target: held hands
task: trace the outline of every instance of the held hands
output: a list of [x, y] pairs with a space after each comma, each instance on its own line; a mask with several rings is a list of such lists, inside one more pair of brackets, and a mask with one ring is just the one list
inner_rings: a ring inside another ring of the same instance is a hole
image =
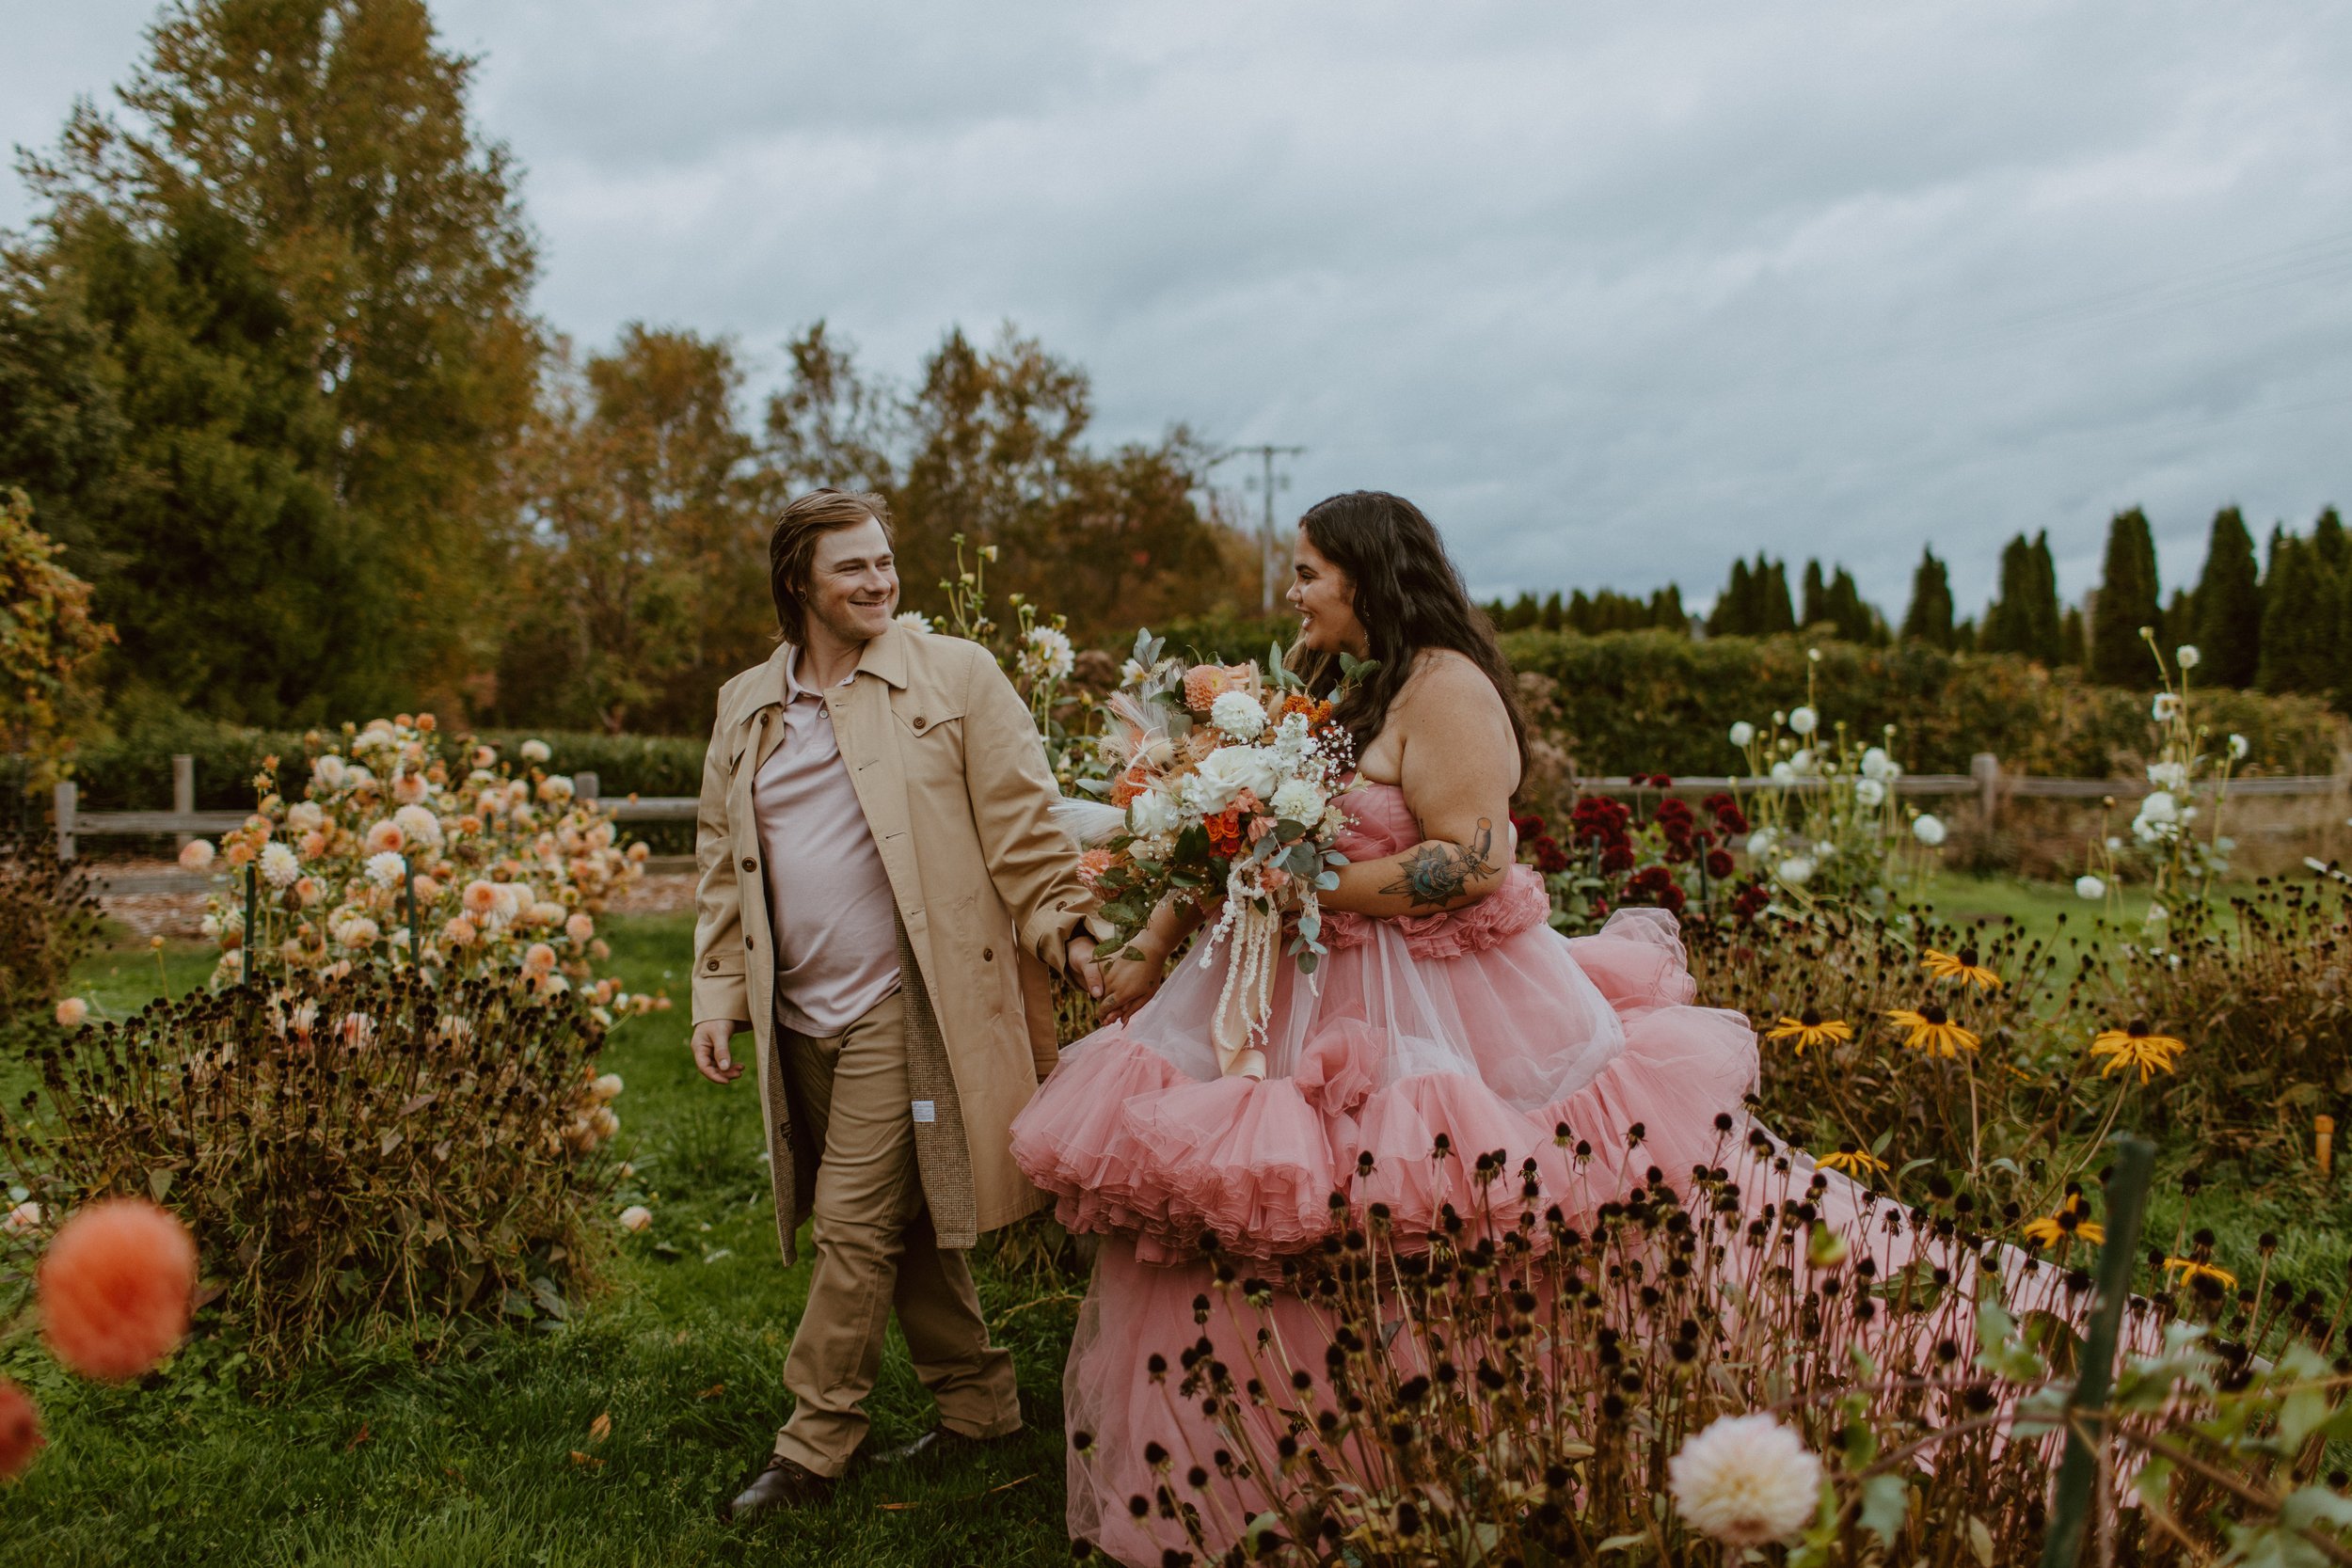
[[1067, 946], [1067, 971], [1070, 978], [1093, 998], [1099, 1001], [1104, 997], [1104, 974], [1095, 956], [1097, 944], [1091, 935], [1082, 931], [1072, 936]]
[[726, 1020], [705, 1020], [694, 1026], [691, 1037], [691, 1049], [696, 1068], [708, 1081], [724, 1085], [731, 1083], [742, 1072], [742, 1066], [732, 1061], [729, 1040], [738, 1026]]
[[1117, 1022], [1132, 1016], [1147, 1003], [1164, 981], [1167, 966], [1167, 953], [1149, 932], [1141, 933], [1120, 949], [1100, 960], [1104, 980], [1103, 990], [1097, 993], [1104, 1022]]

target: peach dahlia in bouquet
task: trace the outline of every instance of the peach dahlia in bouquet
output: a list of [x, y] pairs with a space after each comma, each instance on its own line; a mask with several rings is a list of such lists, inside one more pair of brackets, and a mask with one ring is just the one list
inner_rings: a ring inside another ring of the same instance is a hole
[[1062, 801], [1063, 820], [1088, 850], [1084, 866], [1118, 935], [1110, 949], [1130, 942], [1170, 894], [1220, 911], [1200, 944], [1204, 968], [1231, 942], [1230, 966], [1212, 1030], [1221, 1067], [1228, 1075], [1263, 1076], [1263, 1040], [1279, 961], [1285, 952], [1310, 975], [1325, 954], [1318, 895], [1337, 885], [1336, 868], [1347, 863], [1335, 846], [1346, 820], [1339, 800], [1353, 784], [1354, 748], [1347, 733], [1285, 666], [1278, 644], [1263, 664], [1191, 665], [1164, 652], [1164, 641], [1140, 632], [1119, 689], [1105, 702], [1106, 732], [1098, 739], [1107, 776], [1079, 785], [1101, 799]]

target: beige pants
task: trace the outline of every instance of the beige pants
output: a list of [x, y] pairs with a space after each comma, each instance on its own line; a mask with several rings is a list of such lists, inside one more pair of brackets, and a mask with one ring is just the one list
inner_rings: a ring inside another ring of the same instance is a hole
[[938, 1247], [923, 1200], [916, 1163], [900, 998], [895, 993], [834, 1037], [818, 1039], [781, 1030], [778, 1038], [803, 1121], [793, 1132], [822, 1148], [811, 1211], [814, 1260], [806, 1304], [787, 1354], [784, 1379], [797, 1404], [777, 1440], [774, 1451], [824, 1477], [842, 1474], [869, 1427], [861, 1406], [878, 1379], [890, 1312], [896, 1309], [917, 1375], [937, 1402], [942, 1425], [967, 1436], [992, 1438], [1014, 1432], [1022, 1425], [1010, 1354], [991, 1345], [964, 1253]]

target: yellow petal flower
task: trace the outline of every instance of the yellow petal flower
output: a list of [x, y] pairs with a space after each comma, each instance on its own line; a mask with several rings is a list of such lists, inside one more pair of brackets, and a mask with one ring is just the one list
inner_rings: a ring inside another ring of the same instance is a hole
[[2100, 1071], [2102, 1078], [2137, 1068], [2142, 1085], [2148, 1085], [2155, 1071], [2173, 1072], [2177, 1056], [2186, 1048], [2179, 1038], [2153, 1034], [2144, 1021], [2135, 1020], [2122, 1029], [2108, 1028], [2095, 1036], [2090, 1050], [2092, 1055], [2107, 1057]]
[[1955, 955], [1930, 949], [1924, 955], [1921, 967], [1931, 978], [1959, 980], [1978, 989], [1988, 990], [2000, 989], [2004, 982], [1994, 971], [1979, 963], [1979, 952], [1974, 947], [1963, 947]]
[[1976, 1052], [1980, 1046], [1979, 1037], [1953, 1022], [1939, 1004], [1930, 1002], [1915, 1009], [1897, 1009], [1887, 1012], [1888, 1019], [1905, 1032], [1904, 1046], [1947, 1058], [1957, 1056], [1962, 1051]]
[[1771, 1043], [1789, 1043], [1796, 1054], [1801, 1055], [1806, 1048], [1850, 1041], [1853, 1037], [1851, 1026], [1841, 1021], [1822, 1019], [1817, 1009], [1808, 1006], [1797, 1017], [1783, 1016], [1776, 1026], [1766, 1032], [1764, 1038]]

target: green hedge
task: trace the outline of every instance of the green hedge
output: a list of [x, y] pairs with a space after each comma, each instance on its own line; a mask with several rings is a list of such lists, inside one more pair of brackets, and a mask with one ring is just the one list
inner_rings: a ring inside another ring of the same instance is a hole
[[[1605, 775], [1654, 770], [1689, 774], [1724, 774], [1740, 765], [1725, 735], [1736, 720], [1758, 724], [1806, 701], [1808, 648], [1820, 648], [1813, 686], [1825, 726], [1843, 721], [1857, 733], [1897, 724], [1896, 755], [1914, 772], [1965, 773], [1976, 752], [1994, 752], [2007, 771], [2090, 778], [2134, 773], [2153, 739], [2149, 710], [2155, 681], [2141, 690], [2092, 686], [2075, 669], [2048, 670], [2012, 655], [1954, 655], [1914, 641], [1880, 648], [1791, 637], [1692, 639], [1658, 630], [1589, 636], [1532, 630], [1507, 634], [1502, 643], [1517, 670], [1544, 679], [1527, 683], [1531, 720], [1565, 748], [1583, 773]], [[2317, 699], [2194, 688], [2194, 711], [2217, 736], [2242, 732], [2252, 749], [2247, 766], [2276, 774], [2329, 774], [2352, 738], [2352, 727]]]

